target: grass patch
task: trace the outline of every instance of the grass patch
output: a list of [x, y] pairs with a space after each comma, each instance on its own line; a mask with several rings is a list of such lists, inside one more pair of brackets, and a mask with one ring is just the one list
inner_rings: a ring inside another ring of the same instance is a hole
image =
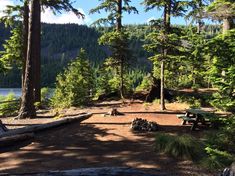
[[189, 135], [175, 136], [167, 134], [157, 134], [155, 138], [155, 147], [156, 151], [161, 152], [162, 152], [175, 158], [186, 159], [196, 161], [198, 160], [205, 154], [203, 149], [203, 145], [196, 140], [195, 138]]

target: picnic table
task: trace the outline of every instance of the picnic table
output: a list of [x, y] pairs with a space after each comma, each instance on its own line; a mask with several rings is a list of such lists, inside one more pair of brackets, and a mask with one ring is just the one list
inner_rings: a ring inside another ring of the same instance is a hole
[[186, 109], [186, 113], [185, 114], [181, 114], [177, 115], [177, 117], [182, 119], [182, 125], [185, 125], [188, 121], [188, 123], [192, 124], [191, 129], [191, 130], [195, 130], [199, 123], [203, 124], [201, 125], [205, 125], [211, 120], [208, 117], [212, 115], [212, 113], [208, 111], [205, 111], [201, 109]]

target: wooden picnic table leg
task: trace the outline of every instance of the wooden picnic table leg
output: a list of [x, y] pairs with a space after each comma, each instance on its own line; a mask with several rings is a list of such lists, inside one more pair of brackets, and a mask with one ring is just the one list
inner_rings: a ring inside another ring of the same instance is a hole
[[[187, 121], [183, 119], [181, 125], [186, 125]], [[186, 117], [189, 117], [189, 113], [187, 111], [185, 114]]]
[[196, 120], [194, 121], [192, 127], [191, 125], [191, 130], [194, 131], [198, 125], [198, 123], [200, 120], [201, 119], [200, 116], [196, 115]]
[[182, 125], [186, 125], [186, 120], [183, 119], [182, 123], [180, 124]]
[[191, 127], [191, 131], [194, 131], [198, 125], [198, 122], [196, 121], [194, 122], [193, 123]]

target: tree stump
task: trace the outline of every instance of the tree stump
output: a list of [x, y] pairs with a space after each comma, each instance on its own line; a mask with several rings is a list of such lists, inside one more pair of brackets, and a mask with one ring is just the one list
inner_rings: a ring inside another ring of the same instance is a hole
[[107, 116], [105, 115], [113, 116], [124, 115], [124, 113], [119, 112], [116, 108], [112, 108], [110, 111], [103, 115]]
[[160, 86], [161, 80], [159, 79], [154, 78], [156, 77], [152, 77], [153, 82], [150, 90], [147, 96], [146, 97], [145, 101], [148, 102], [153, 102], [154, 99], [159, 99], [160, 97]]

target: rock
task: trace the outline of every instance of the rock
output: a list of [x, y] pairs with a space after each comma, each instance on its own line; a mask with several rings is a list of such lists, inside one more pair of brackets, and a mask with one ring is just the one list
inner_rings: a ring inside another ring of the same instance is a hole
[[133, 120], [131, 124], [131, 129], [134, 131], [140, 131], [144, 132], [149, 131], [157, 131], [158, 129], [158, 124], [155, 122], [150, 122], [145, 119], [137, 118], [133, 119]]

